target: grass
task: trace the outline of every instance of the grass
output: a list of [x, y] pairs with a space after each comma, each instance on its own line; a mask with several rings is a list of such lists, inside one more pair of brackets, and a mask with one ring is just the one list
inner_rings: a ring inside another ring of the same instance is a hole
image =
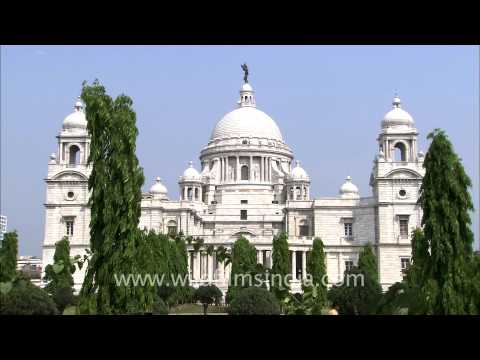
[[69, 306], [64, 309], [63, 315], [77, 315], [77, 307], [75, 306]]
[[[170, 314], [203, 314], [203, 306], [198, 304], [183, 304], [178, 306], [170, 308]], [[223, 306], [214, 306], [210, 305], [207, 310], [207, 314], [212, 313], [227, 313], [227, 308]]]

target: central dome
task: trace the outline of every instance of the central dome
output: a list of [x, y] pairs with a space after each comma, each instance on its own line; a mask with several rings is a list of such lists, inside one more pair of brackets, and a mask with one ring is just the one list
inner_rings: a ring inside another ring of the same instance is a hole
[[263, 138], [277, 140], [283, 142], [282, 135], [279, 128], [273, 119], [265, 113], [255, 107], [249, 107], [245, 106], [236, 109], [226, 114], [217, 124], [212, 132], [210, 140], [217, 140], [235, 137], [244, 137]]

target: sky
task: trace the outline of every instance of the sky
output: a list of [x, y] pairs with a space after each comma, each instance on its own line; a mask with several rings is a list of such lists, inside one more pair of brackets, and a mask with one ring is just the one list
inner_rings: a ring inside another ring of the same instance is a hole
[[[40, 256], [44, 233], [44, 203], [46, 195], [45, 180], [49, 155], [57, 149], [57, 136], [64, 118], [71, 112], [84, 80], [90, 83], [97, 77], [113, 98], [123, 93], [132, 98], [138, 126], [137, 154], [147, 180], [142, 190], [147, 191], [158, 175], [168, 187], [170, 199], [178, 199], [178, 178], [192, 160], [198, 170], [200, 149], [205, 146], [216, 123], [228, 112], [235, 108], [243, 76], [240, 64], [247, 62], [250, 74], [249, 81], [256, 92], [257, 107], [271, 116], [277, 123], [285, 140], [310, 176], [312, 197], [337, 196], [339, 188], [349, 174], [359, 188], [361, 196], [371, 196], [369, 180], [374, 158], [378, 150], [376, 140], [384, 114], [390, 110], [394, 93], [398, 92], [404, 109], [412, 115], [419, 133], [418, 148], [425, 152], [428, 148], [427, 134], [435, 128], [444, 128], [473, 182], [472, 192], [475, 208], [479, 209], [479, 48], [474, 46], [60, 46], [2, 46], [0, 57], [1, 173], [0, 212], [8, 217], [8, 230], [17, 230], [19, 234], [19, 254]], [[478, 211], [472, 214], [477, 249], [479, 232]]]

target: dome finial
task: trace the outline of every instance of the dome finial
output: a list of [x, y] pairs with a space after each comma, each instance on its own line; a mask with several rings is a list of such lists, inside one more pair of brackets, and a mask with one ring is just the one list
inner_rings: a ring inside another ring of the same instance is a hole
[[83, 108], [83, 104], [81, 100], [81, 98], [79, 95], [76, 102], [75, 101], [74, 110], [77, 111], [81, 111]]
[[296, 160], [296, 167], [300, 167], [300, 161], [298, 160]]
[[193, 161], [189, 161], [189, 167], [192, 168], [193, 168]]
[[400, 108], [401, 106], [401, 99], [400, 99], [397, 91], [395, 91], [394, 98], [392, 104], [394, 107], [395, 108]]

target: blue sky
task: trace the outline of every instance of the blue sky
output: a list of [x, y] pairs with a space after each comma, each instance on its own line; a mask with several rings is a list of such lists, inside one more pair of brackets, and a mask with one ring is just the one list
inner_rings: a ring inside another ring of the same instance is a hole
[[[479, 98], [479, 49], [475, 46], [1, 46], [1, 164], [2, 170], [1, 211], [8, 216], [8, 230], [17, 229], [20, 235], [20, 255], [40, 255], [44, 232], [45, 179], [49, 154], [56, 151], [56, 136], [64, 119], [72, 110], [83, 80], [91, 82], [97, 77], [113, 97], [123, 92], [133, 99], [139, 131], [137, 154], [146, 175], [146, 192], [156, 176], [161, 176], [172, 198], [178, 198], [177, 181], [191, 159], [199, 167], [198, 157], [201, 149], [207, 142], [214, 125], [227, 112], [235, 107], [243, 75], [240, 64], [246, 61], [250, 69], [250, 81], [256, 92], [257, 106], [275, 119], [285, 139], [312, 179], [311, 192], [314, 197], [335, 196], [347, 175], [351, 175], [362, 196], [370, 196], [369, 178], [377, 148], [376, 140], [383, 115], [390, 110], [394, 92], [398, 91], [404, 107], [414, 118], [419, 132], [419, 149], [427, 150], [426, 134], [435, 128], [445, 129], [474, 184], [472, 192], [477, 209], [479, 205], [478, 178]], [[477, 242], [479, 225], [477, 212], [473, 219]]]

